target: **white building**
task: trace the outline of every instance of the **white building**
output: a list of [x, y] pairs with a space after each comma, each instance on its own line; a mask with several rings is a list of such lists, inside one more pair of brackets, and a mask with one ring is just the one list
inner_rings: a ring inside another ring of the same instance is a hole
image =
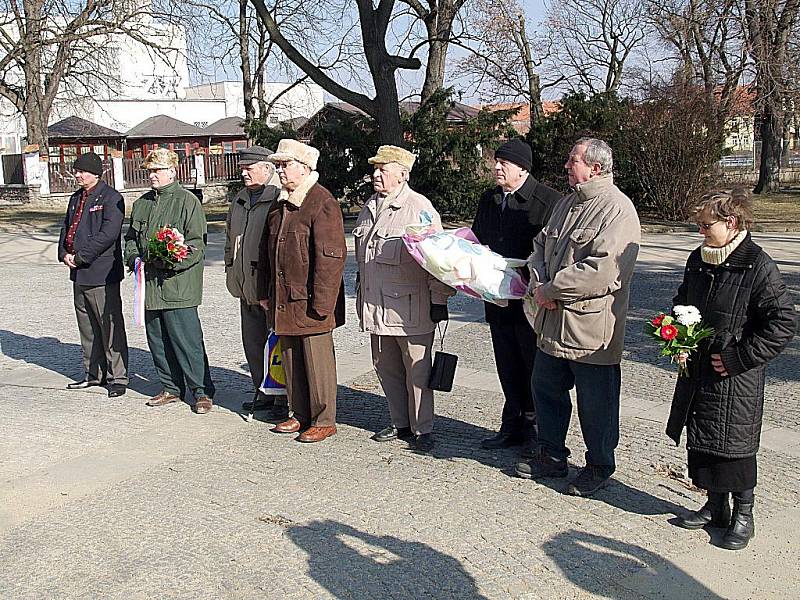
[[[158, 22], [145, 12], [139, 12], [136, 19], [141, 31], [146, 31], [149, 39], [165, 50], [158, 51], [125, 35], [115, 34], [102, 41], [103, 55], [97, 71], [105, 74], [91, 79], [72, 83], [55, 102], [50, 115], [49, 125], [73, 115], [119, 132], [125, 132], [145, 119], [158, 115], [166, 115], [202, 128], [222, 118], [246, 115], [241, 83], [232, 80], [191, 86], [188, 67], [185, 28]], [[298, 117], [309, 117], [324, 106], [322, 89], [315, 84], [300, 84], [283, 94], [275, 104], [269, 118], [272, 123]], [[3, 98], [0, 102], [0, 149], [0, 153], [18, 153], [25, 144], [25, 121], [12, 104]], [[146, 10], [150, 5], [150, 0], [119, 0], [121, 10]], [[268, 104], [290, 85], [280, 83], [267, 83], [265, 100]], [[90, 61], [94, 55], [87, 51], [85, 60]]]

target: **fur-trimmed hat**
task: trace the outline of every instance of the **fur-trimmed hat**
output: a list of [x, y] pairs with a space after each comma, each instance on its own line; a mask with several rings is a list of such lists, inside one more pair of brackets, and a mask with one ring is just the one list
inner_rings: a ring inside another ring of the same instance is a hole
[[417, 156], [401, 147], [390, 145], [383, 145], [379, 147], [376, 155], [368, 159], [368, 164], [385, 164], [394, 162], [411, 171]]
[[306, 165], [312, 170], [316, 170], [318, 158], [321, 152], [315, 148], [293, 139], [286, 138], [280, 140], [276, 152], [268, 157], [269, 162], [277, 162], [294, 160]]
[[495, 152], [495, 159], [503, 159], [515, 164], [527, 171], [530, 171], [532, 167], [532, 152], [531, 147], [520, 138], [513, 138], [499, 147]]
[[238, 151], [239, 158], [238, 161], [239, 165], [246, 166], [254, 164], [258, 162], [267, 162], [274, 151], [258, 145], [255, 145]]
[[177, 154], [170, 150], [163, 148], [158, 148], [151, 151], [144, 160], [142, 164], [142, 168], [147, 169], [164, 169], [173, 168], [177, 169], [179, 160]]
[[94, 175], [101, 176], [103, 172], [103, 168], [102, 159], [95, 152], [88, 152], [80, 155], [73, 163], [73, 169], [94, 174]]

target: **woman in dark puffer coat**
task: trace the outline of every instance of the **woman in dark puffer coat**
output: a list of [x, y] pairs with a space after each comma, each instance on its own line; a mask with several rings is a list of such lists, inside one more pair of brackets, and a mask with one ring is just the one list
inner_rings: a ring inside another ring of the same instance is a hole
[[[733, 550], [743, 549], [755, 533], [752, 512], [757, 474], [756, 459], [761, 431], [766, 364], [783, 350], [795, 334], [795, 310], [774, 261], [751, 238], [747, 228], [752, 224], [749, 194], [745, 189], [735, 189], [730, 193], [712, 192], [705, 195], [696, 209], [696, 220], [705, 242], [689, 255], [682, 283], [674, 300], [674, 305], [693, 305], [699, 309], [704, 323], [714, 328], [715, 334], [704, 341], [688, 361], [689, 377], [680, 377], [677, 382], [666, 432], [677, 444], [686, 426], [689, 475], [696, 486], [708, 491], [708, 500], [702, 508], [678, 520], [677, 525], [689, 529], [698, 529], [707, 525], [727, 528], [720, 546]], [[729, 503], [729, 494], [733, 495], [733, 515]]]

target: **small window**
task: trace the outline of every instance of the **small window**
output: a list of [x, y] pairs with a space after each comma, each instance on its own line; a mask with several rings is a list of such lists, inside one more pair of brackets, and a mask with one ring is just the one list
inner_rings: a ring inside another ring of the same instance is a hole
[[269, 123], [273, 124], [277, 124], [279, 123], [279, 119], [278, 116], [270, 115], [269, 118]]
[[93, 152], [97, 154], [102, 157], [104, 157], [105, 153], [105, 146], [103, 145], [94, 145], [93, 148]]

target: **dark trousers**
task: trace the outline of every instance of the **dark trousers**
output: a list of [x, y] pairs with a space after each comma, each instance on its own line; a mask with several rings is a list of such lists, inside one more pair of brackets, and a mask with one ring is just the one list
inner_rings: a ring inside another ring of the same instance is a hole
[[305, 336], [281, 336], [282, 359], [286, 378], [286, 386], [289, 405], [296, 419], [304, 425], [321, 426], [335, 426], [337, 383], [336, 366], [332, 332]]
[[532, 396], [531, 381], [536, 353], [536, 335], [527, 322], [489, 323], [497, 372], [505, 398], [505, 402], [502, 413], [501, 431], [510, 434], [522, 434], [526, 428], [526, 418], [529, 422], [535, 420], [535, 408]]
[[106, 380], [110, 383], [128, 386], [128, 347], [123, 314], [119, 283], [96, 286], [86, 286], [73, 283], [73, 297], [82, 348], [84, 370], [88, 381], [95, 382]]
[[145, 310], [145, 325], [148, 344], [160, 382], [167, 392], [183, 397], [188, 386], [195, 398], [205, 395], [213, 398], [215, 390], [210, 373], [209, 364], [203, 341], [203, 334], [196, 307], [165, 310]]
[[267, 322], [267, 315], [260, 305], [250, 305], [244, 300], [240, 300], [241, 331], [243, 346], [255, 391], [263, 383], [264, 375], [264, 350], [269, 334], [269, 326]]
[[619, 409], [621, 374], [620, 365], [592, 365], [555, 357], [539, 350], [534, 368], [533, 386], [538, 424], [539, 445], [542, 451], [553, 458], [565, 460], [571, 452], [565, 445], [572, 409], [569, 391], [576, 387], [578, 413], [583, 437], [587, 450], [585, 458], [586, 464], [604, 467], [607, 477], [615, 471], [614, 451], [619, 441]]

